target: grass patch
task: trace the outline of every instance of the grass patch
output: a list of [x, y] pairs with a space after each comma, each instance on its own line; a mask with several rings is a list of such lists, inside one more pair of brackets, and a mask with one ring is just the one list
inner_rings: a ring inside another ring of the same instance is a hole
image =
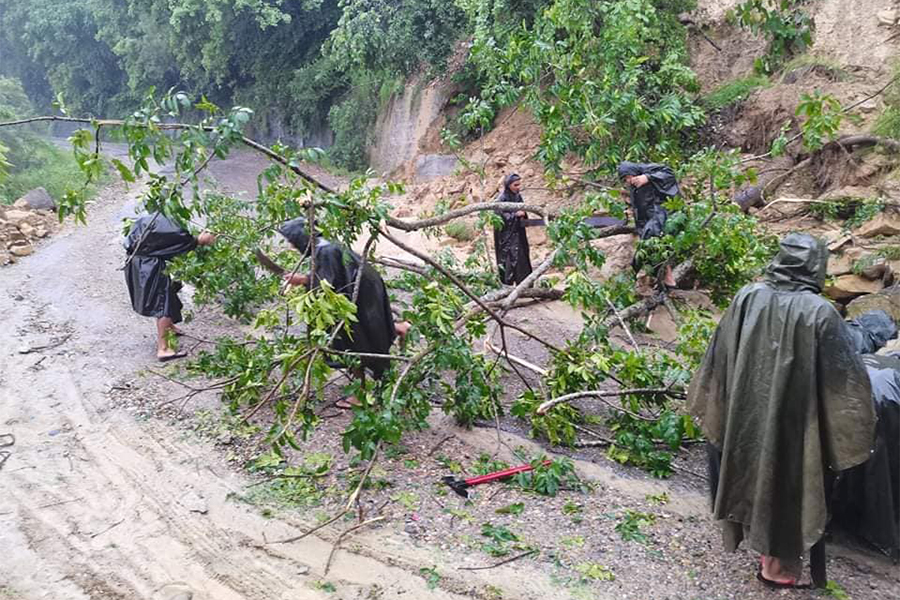
[[770, 86], [769, 78], [762, 76], [755, 75], [748, 77], [742, 78], [723, 84], [704, 98], [703, 102], [710, 110], [718, 110], [742, 101], [746, 99], [752, 92]]
[[[0, 187], [0, 204], [10, 204], [30, 191], [38, 187], [43, 187], [55, 201], [59, 202], [67, 189], [78, 188], [85, 179], [71, 153], [44, 141], [35, 141], [29, 149], [28, 165], [18, 170], [15, 156], [6, 156], [13, 165], [8, 177]], [[107, 168], [102, 178], [88, 187], [87, 193], [89, 198], [94, 197], [100, 188], [113, 180]]]
[[794, 58], [784, 65], [782, 69], [782, 83], [794, 83], [809, 73], [815, 72], [833, 81], [843, 81], [849, 79], [849, 73], [838, 63], [821, 57], [809, 54], [803, 54]]
[[455, 223], [450, 223], [444, 227], [444, 231], [447, 236], [461, 242], [467, 242], [473, 240], [477, 235], [477, 231], [469, 224], [461, 222], [453, 222]]
[[[873, 127], [873, 132], [878, 135], [895, 139], [900, 139], [900, 82], [896, 81], [886, 90], [884, 98], [885, 108], [884, 112], [878, 117]], [[892, 70], [892, 77], [896, 77], [900, 76], [900, 60], [894, 66]]]

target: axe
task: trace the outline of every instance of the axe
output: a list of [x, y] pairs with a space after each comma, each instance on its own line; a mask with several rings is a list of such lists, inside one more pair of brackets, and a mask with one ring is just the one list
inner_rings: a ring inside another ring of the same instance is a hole
[[[530, 464], [510, 468], [500, 471], [466, 479], [459, 479], [452, 476], [443, 476], [442, 481], [450, 487], [455, 492], [463, 498], [468, 498], [468, 492], [467, 488], [477, 485], [503, 479], [521, 473], [533, 470], [535, 468]], [[544, 466], [551, 464], [551, 460], [547, 460], [542, 463]]]

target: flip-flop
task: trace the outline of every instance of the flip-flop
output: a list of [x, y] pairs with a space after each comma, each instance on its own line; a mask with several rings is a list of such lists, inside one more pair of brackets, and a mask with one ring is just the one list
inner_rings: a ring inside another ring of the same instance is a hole
[[351, 410], [355, 407], [360, 405], [351, 403], [348, 399], [344, 398], [337, 400], [334, 404], [335, 407], [342, 410]]
[[171, 355], [159, 357], [159, 355], [157, 358], [159, 362], [166, 362], [177, 359], [183, 358], [189, 355], [185, 352], [178, 352]]
[[792, 579], [782, 582], [770, 580], [764, 577], [761, 570], [758, 570], [756, 575], [757, 579], [767, 587], [771, 589], [811, 589], [812, 585], [808, 583], [804, 584], [798, 584], [796, 579]]

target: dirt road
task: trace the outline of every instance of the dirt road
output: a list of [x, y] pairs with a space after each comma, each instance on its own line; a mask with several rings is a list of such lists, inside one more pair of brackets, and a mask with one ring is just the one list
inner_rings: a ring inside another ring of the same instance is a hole
[[[211, 445], [186, 440], [183, 432], [154, 420], [137, 421], [129, 412], [110, 407], [110, 391], [153, 362], [153, 323], [131, 312], [121, 271], [120, 218], [131, 210], [134, 187], [129, 194], [119, 185], [106, 190], [91, 209], [87, 227], [68, 226], [32, 256], [0, 272], [0, 433], [14, 433], [15, 443], [0, 475], [0, 597], [21, 599], [146, 598], [167, 600], [308, 599], [336, 597], [315, 587], [332, 544], [315, 537], [273, 551], [255, 547], [265, 534], [270, 538], [297, 534], [298, 528], [270, 521], [227, 497], [243, 487], [241, 478], [230, 471]], [[364, 598], [372, 589], [409, 598], [454, 598], [452, 594], [427, 589], [424, 580], [379, 561], [356, 555], [344, 561], [339, 554], [328, 579], [344, 581]], [[228, 164], [219, 164], [216, 171], [229, 173]]]

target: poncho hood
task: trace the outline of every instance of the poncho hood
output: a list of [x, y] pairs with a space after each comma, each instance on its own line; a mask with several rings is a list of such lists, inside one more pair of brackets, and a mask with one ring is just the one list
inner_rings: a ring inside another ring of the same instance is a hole
[[819, 293], [823, 287], [827, 272], [828, 251], [826, 245], [809, 234], [791, 233], [781, 240], [779, 251], [766, 270], [766, 282], [777, 289], [784, 291], [810, 291], [814, 293]]

